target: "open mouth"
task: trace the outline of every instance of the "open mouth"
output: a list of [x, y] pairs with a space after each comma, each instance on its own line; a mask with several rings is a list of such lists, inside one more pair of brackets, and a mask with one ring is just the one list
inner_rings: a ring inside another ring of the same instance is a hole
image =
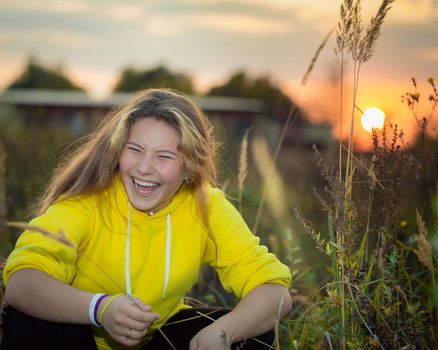
[[136, 178], [133, 178], [133, 184], [136, 190], [141, 194], [142, 194], [146, 195], [151, 193], [155, 190], [160, 187], [160, 184], [148, 181], [143, 181]]

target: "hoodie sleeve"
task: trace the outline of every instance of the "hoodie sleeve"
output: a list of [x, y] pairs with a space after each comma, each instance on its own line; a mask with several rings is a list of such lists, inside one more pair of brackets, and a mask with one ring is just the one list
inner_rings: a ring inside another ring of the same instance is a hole
[[[8, 258], [3, 274], [3, 278], [6, 286], [11, 275], [15, 272], [21, 269], [27, 268], [40, 270], [65, 283], [70, 284], [75, 276], [76, 268], [76, 263], [78, 250], [87, 234], [90, 222], [88, 212], [80, 202], [74, 199], [72, 199], [52, 204], [44, 214], [32, 220], [29, 224], [48, 231], [51, 235], [46, 235], [29, 229], [22, 233], [16, 243], [15, 249], [11, 253]], [[67, 239], [65, 243], [58, 240], [61, 230], [65, 235]]]
[[242, 298], [254, 288], [265, 283], [276, 283], [288, 287], [291, 281], [291, 274], [288, 267], [280, 262], [274, 254], [268, 252], [267, 247], [259, 244], [260, 239], [252, 233], [237, 210], [225, 197], [222, 191], [213, 188], [210, 198], [210, 223], [216, 240], [217, 250], [212, 240], [207, 240], [207, 249], [204, 257], [206, 262], [216, 269], [224, 289], [235, 294], [238, 298]]

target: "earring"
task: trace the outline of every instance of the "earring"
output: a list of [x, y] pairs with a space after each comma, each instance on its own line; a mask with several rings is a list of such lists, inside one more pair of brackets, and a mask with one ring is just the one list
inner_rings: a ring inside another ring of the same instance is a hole
[[189, 177], [186, 175], [183, 180], [186, 185], [189, 185], [190, 181]]

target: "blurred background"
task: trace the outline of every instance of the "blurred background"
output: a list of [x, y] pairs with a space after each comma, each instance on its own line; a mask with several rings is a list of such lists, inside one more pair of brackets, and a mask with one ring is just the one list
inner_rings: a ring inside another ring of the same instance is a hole
[[[141, 71], [164, 66], [173, 73], [187, 76], [192, 84], [179, 87], [196, 94], [207, 94], [213, 87], [222, 85], [238, 72], [243, 71], [251, 78], [265, 77], [306, 110], [307, 116], [311, 121], [328, 121], [334, 126], [333, 135], [337, 137], [339, 132], [332, 108], [339, 68], [333, 50], [334, 34], [321, 54], [306, 88], [299, 89], [300, 82], [315, 51], [327, 33], [336, 26], [341, 1], [274, 0], [269, 2], [258, 0], [183, 0], [147, 1], [79, 0], [74, 2], [61, 0], [1, 0], [0, 8], [0, 88], [6, 89], [23, 73], [31, 61], [53, 69], [67, 77], [74, 85], [83, 89], [91, 98], [101, 100], [112, 93], [126, 70]], [[373, 106], [381, 107], [390, 118], [400, 124], [406, 132], [412, 129], [412, 120], [402, 117], [406, 112], [399, 103], [400, 97], [410, 85], [410, 77], [416, 77], [418, 82], [424, 83], [427, 78], [436, 76], [438, 71], [438, 28], [436, 24], [438, 15], [438, 2], [434, 0], [397, 0], [387, 18], [373, 58], [363, 67], [359, 95], [359, 103], [362, 109]], [[369, 0], [362, 3], [364, 22], [368, 24], [370, 17], [376, 13], [380, 5], [379, 0]], [[119, 85], [119, 89], [134, 88]]]
[[[239, 208], [250, 227], [254, 227], [266, 179], [266, 201], [255, 233], [292, 267], [294, 260], [306, 274], [293, 285], [303, 293], [316, 288], [327, 279], [329, 261], [322, 256], [293, 214], [293, 208], [298, 206], [313, 223], [317, 232], [327, 230], [327, 214], [313, 194], [313, 188], [323, 190], [327, 183], [315, 161], [311, 146], [316, 145], [327, 164], [338, 163], [339, 139], [345, 140], [349, 132], [349, 117], [340, 127], [340, 66], [334, 51], [336, 32], [331, 35], [319, 55], [305, 84], [302, 80], [318, 48], [331, 30], [337, 27], [340, 1], [274, 0], [152, 0], [148, 1], [78, 0], [0, 0], [0, 180], [0, 223], [2, 255], [7, 256], [20, 232], [5, 227], [6, 220], [27, 220], [36, 197], [42, 192], [59, 157], [68, 150], [67, 145], [88, 132], [105, 112], [127, 100], [132, 92], [146, 87], [165, 87], [174, 88], [191, 95], [212, 120], [222, 146], [220, 154], [220, 184], [233, 199], [243, 196]], [[397, 0], [388, 14], [372, 58], [361, 69], [357, 105], [363, 111], [370, 107], [378, 107], [384, 113], [386, 122], [403, 130], [405, 150], [415, 150], [425, 136], [432, 147], [432, 159], [436, 160], [438, 118], [430, 118], [425, 135], [420, 141], [421, 129], [409, 106], [400, 98], [408, 92], [421, 95], [421, 103], [415, 104], [415, 113], [421, 118], [430, 115], [433, 101], [427, 98], [433, 91], [428, 78], [438, 78], [438, 0]], [[424, 201], [411, 180], [406, 180], [398, 196], [403, 216], [399, 228], [407, 235], [415, 230], [415, 207], [420, 207]], [[354, 142], [357, 157], [368, 157], [373, 151], [373, 141], [360, 112], [355, 112]], [[344, 113], [351, 114], [352, 63], [345, 65], [344, 88]], [[425, 178], [424, 189], [436, 196], [437, 167], [434, 162]], [[379, 8], [381, 1], [369, 0], [362, 3], [365, 26]], [[286, 134], [272, 173], [267, 173], [283, 129]], [[248, 173], [243, 191], [239, 188], [239, 160], [242, 167], [242, 158]], [[288, 128], [284, 129], [286, 118], [291, 108], [294, 112]], [[212, 298], [227, 303], [222, 294], [212, 291]], [[248, 130], [246, 147], [241, 145]]]

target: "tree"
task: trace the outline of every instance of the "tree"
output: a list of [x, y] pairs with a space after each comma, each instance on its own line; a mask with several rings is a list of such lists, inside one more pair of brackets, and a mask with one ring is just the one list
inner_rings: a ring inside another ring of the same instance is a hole
[[192, 79], [188, 76], [182, 73], [176, 73], [161, 65], [149, 70], [137, 70], [131, 67], [127, 67], [122, 71], [121, 76], [114, 89], [114, 91], [121, 91], [132, 92], [147, 88], [172, 88], [187, 94], [193, 94], [194, 91]]
[[266, 103], [266, 112], [269, 117], [284, 119], [287, 115], [293, 103], [290, 98], [285, 95], [280, 89], [272, 83], [269, 77], [263, 76], [252, 79], [243, 71], [238, 71], [231, 76], [224, 84], [211, 88], [207, 95], [212, 96], [225, 96], [247, 98], [254, 98], [262, 100]]
[[23, 72], [7, 89], [30, 89], [35, 88], [61, 90], [72, 90], [83, 91], [83, 88], [76, 85], [65, 76], [61, 68], [53, 69], [45, 67], [38, 63], [31, 57], [28, 62], [27, 66]]

